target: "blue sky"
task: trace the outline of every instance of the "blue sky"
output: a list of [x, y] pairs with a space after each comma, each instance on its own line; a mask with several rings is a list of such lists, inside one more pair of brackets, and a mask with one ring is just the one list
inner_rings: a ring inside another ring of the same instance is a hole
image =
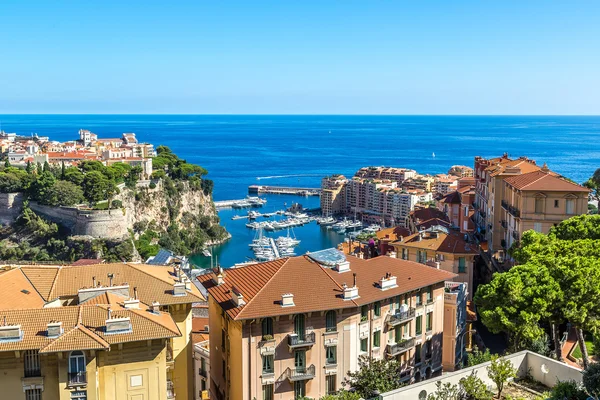
[[341, 1], [126, 1], [5, 1], [0, 2], [0, 113], [166, 113], [403, 114], [600, 114], [600, 2], [596, 1], [393, 1]]

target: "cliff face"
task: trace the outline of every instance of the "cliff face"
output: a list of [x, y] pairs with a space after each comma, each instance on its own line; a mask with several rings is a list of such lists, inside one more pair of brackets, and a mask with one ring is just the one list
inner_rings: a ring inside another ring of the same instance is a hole
[[128, 227], [133, 230], [135, 223], [150, 223], [154, 221], [159, 230], [166, 230], [170, 224], [175, 223], [182, 227], [189, 228], [193, 226], [195, 222], [188, 216], [209, 217], [214, 223], [218, 223], [217, 214], [213, 203], [212, 196], [206, 194], [200, 189], [191, 188], [188, 182], [178, 182], [174, 185], [165, 187], [164, 181], [162, 180], [157, 183], [155, 188], [144, 186], [137, 188], [137, 193], [124, 188], [114, 199], [122, 202]]

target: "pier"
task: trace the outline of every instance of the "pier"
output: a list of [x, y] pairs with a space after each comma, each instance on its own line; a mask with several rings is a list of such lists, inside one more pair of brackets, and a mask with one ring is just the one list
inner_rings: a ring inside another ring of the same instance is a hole
[[273, 251], [275, 255], [275, 259], [279, 259], [280, 258], [280, 254], [278, 249], [273, 238], [269, 238], [270, 244]]
[[321, 192], [320, 188], [294, 187], [274, 186], [254, 185], [250, 185], [248, 188], [249, 193], [256, 194], [288, 194], [304, 196], [319, 196]]
[[261, 199], [257, 197], [248, 197], [244, 199], [234, 200], [230, 200], [216, 201], [214, 202], [215, 208], [219, 209], [228, 208], [241, 208], [260, 207], [264, 205], [267, 201], [265, 199]]

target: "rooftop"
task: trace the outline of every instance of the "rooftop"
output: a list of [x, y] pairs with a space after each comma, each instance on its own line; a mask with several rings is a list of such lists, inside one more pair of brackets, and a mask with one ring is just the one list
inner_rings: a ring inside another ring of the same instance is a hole
[[508, 177], [504, 179], [506, 183], [516, 189], [524, 191], [558, 191], [581, 192], [589, 192], [589, 190], [575, 183], [569, 181], [552, 173], [541, 170], [536, 171], [519, 175]]
[[466, 242], [459, 233], [437, 228], [431, 228], [431, 229], [413, 234], [405, 238], [401, 241], [394, 242], [395, 245], [406, 247], [433, 250], [438, 252], [458, 254], [479, 254], [475, 246]]

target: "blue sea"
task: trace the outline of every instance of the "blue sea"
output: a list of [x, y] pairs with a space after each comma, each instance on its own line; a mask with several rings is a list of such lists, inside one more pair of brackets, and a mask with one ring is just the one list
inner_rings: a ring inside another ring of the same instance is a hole
[[[329, 116], [210, 115], [0, 115], [0, 129], [24, 135], [36, 134], [62, 141], [75, 139], [80, 128], [88, 129], [103, 137], [119, 137], [124, 132], [135, 132], [140, 140], [168, 146], [182, 158], [205, 167], [215, 183], [214, 200], [237, 199], [247, 195], [247, 186], [253, 184], [290, 185], [308, 187], [318, 187], [323, 176], [334, 173], [341, 173], [350, 176], [361, 166], [382, 165], [412, 168], [422, 173], [444, 173], [454, 164], [473, 165], [474, 156], [493, 157], [505, 152], [514, 157], [525, 155], [578, 182], [584, 182], [600, 165], [600, 117], [596, 116]], [[252, 255], [247, 246], [255, 233], [245, 227], [246, 220], [231, 220], [231, 216], [245, 211], [220, 211], [221, 221], [233, 235], [231, 241], [213, 250], [223, 266], [230, 266]], [[302, 241], [298, 254], [336, 245], [344, 237], [322, 230], [313, 223], [296, 229], [294, 233]], [[280, 209], [298, 201], [306, 207], [318, 207], [318, 198], [268, 195], [265, 211]], [[194, 261], [201, 266], [209, 265], [205, 257], [194, 257]]]

